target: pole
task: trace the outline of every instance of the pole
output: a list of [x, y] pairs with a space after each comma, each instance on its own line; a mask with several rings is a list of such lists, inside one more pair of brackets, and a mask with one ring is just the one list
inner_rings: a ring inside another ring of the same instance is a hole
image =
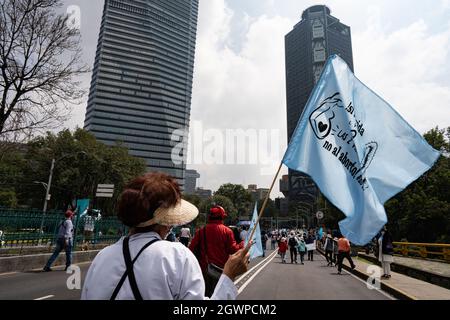
[[[260, 210], [258, 218], [256, 222], [249, 238], [247, 239], [253, 239], [254, 233], [255, 235], [256, 228], [261, 218], [264, 211], [273, 188], [277, 178], [281, 170], [283, 163], [280, 163], [280, 165], [276, 174], [272, 182], [270, 189], [265, 198], [265, 200]], [[250, 240], [249, 242], [246, 249], [248, 249], [249, 248]]]
[[54, 167], [56, 162], [54, 158], [53, 158], [51, 163], [51, 167], [50, 171], [49, 178], [46, 191], [45, 199], [44, 203], [43, 212], [40, 229], [39, 244], [41, 244], [41, 238], [43, 230], [43, 227], [45, 216], [47, 209], [47, 205], [48, 199], [50, 192], [51, 185]]

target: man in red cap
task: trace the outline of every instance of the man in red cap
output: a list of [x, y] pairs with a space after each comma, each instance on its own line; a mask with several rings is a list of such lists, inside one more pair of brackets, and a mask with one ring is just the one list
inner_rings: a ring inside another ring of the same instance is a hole
[[71, 264], [72, 258], [73, 234], [73, 226], [72, 219], [74, 214], [71, 210], [67, 210], [65, 214], [65, 220], [61, 223], [59, 227], [55, 250], [52, 256], [51, 256], [43, 270], [47, 272], [52, 271], [51, 266], [58, 256], [60, 252], [64, 249], [66, 253], [66, 271]]
[[193, 238], [189, 247], [196, 256], [199, 261], [203, 274], [205, 282], [205, 295], [209, 297], [211, 296], [218, 281], [220, 276], [220, 271], [224, 266], [230, 255], [231, 255], [244, 247], [244, 242], [237, 244], [232, 230], [223, 224], [223, 221], [227, 215], [224, 209], [220, 206], [213, 206], [210, 210], [208, 217], [208, 222], [206, 226], [198, 230]]

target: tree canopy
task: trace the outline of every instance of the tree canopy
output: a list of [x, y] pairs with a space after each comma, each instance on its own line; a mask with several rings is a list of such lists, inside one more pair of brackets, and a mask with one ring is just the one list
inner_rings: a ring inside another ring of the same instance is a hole
[[[145, 172], [145, 164], [143, 160], [129, 155], [126, 147], [118, 143], [114, 146], [109, 146], [97, 141], [93, 135], [81, 129], [77, 129], [73, 132], [67, 129], [55, 134], [49, 132], [45, 135], [34, 139], [17, 151], [4, 155], [0, 167], [0, 173], [3, 192], [14, 190], [17, 200], [17, 204], [34, 208], [41, 208], [45, 195], [45, 186], [48, 182], [52, 159], [56, 159], [50, 193], [49, 209], [54, 208], [64, 209], [76, 199], [89, 198], [96, 201], [95, 205], [102, 208], [105, 213], [112, 214], [117, 197], [127, 182], [133, 178]], [[115, 188], [113, 199], [94, 198], [98, 184], [114, 184]], [[0, 196], [0, 205], [7, 205], [7, 203], [1, 203], [2, 200]]]

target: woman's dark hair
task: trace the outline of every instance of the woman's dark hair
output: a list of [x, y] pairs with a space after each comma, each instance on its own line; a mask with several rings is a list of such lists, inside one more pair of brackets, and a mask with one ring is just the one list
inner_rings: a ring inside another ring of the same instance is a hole
[[135, 179], [128, 183], [119, 198], [117, 207], [118, 213], [118, 217], [125, 226], [134, 227], [141, 223], [152, 219], [155, 211], [160, 207], [168, 208], [175, 205], [181, 198], [181, 194], [179, 186], [175, 179], [164, 173], [155, 172], [149, 173]]

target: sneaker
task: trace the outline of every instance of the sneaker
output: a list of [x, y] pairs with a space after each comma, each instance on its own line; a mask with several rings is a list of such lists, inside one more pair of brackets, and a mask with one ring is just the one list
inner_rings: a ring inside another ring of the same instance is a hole
[[44, 272], [48, 272], [53, 271], [50, 267], [45, 266], [43, 269]]
[[302, 265], [304, 265], [303, 261], [301, 264]]
[[338, 274], [341, 275], [341, 271], [338, 271]]

